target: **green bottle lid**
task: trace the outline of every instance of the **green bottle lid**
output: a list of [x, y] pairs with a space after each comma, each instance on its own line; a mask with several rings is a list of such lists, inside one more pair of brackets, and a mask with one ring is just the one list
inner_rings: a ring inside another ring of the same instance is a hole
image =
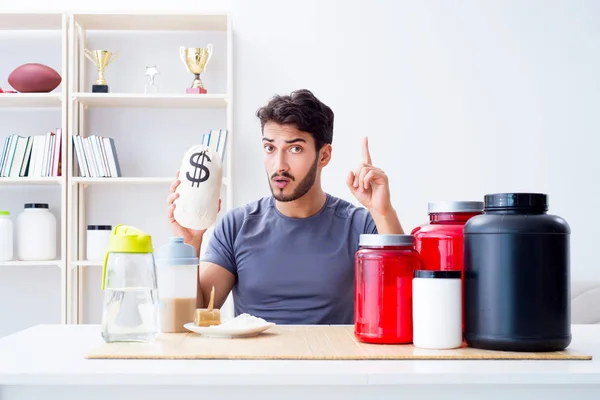
[[152, 253], [153, 249], [151, 236], [137, 228], [130, 226], [120, 224], [115, 226], [111, 234], [105, 256], [102, 274], [102, 290], [104, 290], [105, 284], [107, 260], [108, 260], [109, 253]]

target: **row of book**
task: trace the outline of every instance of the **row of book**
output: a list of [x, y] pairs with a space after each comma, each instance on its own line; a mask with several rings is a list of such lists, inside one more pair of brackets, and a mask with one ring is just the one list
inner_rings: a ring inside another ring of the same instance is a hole
[[[6, 138], [0, 161], [0, 177], [45, 177], [60, 176], [62, 167], [61, 158], [62, 129], [57, 127], [56, 132], [49, 132], [45, 135], [31, 136], [10, 135]], [[114, 140], [113, 138], [97, 135], [92, 135], [85, 137], [75, 134], [73, 141], [80, 176], [93, 178], [102, 177], [121, 177], [122, 175]], [[224, 129], [215, 129], [203, 134], [201, 144], [211, 147], [224, 161], [228, 130]]]
[[122, 177], [121, 170], [116, 150], [114, 138], [97, 135], [92, 135], [85, 137], [76, 134], [73, 138], [73, 143], [77, 159], [77, 163], [80, 171], [80, 176], [93, 178], [104, 177]]
[[62, 165], [61, 159], [62, 153], [62, 128], [58, 128], [53, 132], [49, 132], [44, 135], [24, 136], [13, 134], [6, 137], [0, 159], [0, 177], [57, 177], [61, 175]]
[[201, 144], [212, 148], [220, 157], [222, 162], [224, 159], [227, 139], [227, 135], [228, 131], [225, 129], [213, 130], [203, 134]]

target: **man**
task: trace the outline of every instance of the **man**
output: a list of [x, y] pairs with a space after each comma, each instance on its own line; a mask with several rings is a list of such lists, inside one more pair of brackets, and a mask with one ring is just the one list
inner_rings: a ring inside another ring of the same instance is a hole
[[[358, 248], [359, 235], [364, 233], [397, 234], [404, 233], [391, 202], [387, 175], [372, 164], [366, 137], [363, 143], [362, 162], [358, 168], [348, 174], [346, 182], [351, 192], [365, 208], [358, 207], [326, 193], [321, 186], [321, 171], [331, 161], [334, 115], [331, 109], [320, 101], [309, 90], [298, 90], [287, 96], [275, 96], [268, 104], [256, 111], [261, 123], [264, 163], [272, 195], [230, 211], [219, 220], [200, 263], [198, 307], [206, 307], [213, 285], [215, 289], [214, 307], [220, 308], [233, 289], [235, 314], [247, 313], [280, 324], [354, 324], [354, 255]], [[170, 189], [168, 216], [174, 232], [199, 250], [202, 243], [204, 231], [191, 231], [180, 226], [173, 217], [175, 189], [180, 182], [177, 178]]]

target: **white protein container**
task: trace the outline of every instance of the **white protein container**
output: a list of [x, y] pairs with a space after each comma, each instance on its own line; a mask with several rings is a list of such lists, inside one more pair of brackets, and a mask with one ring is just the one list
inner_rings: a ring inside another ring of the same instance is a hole
[[13, 224], [10, 215], [10, 211], [0, 211], [0, 261], [9, 261], [13, 260]]
[[19, 259], [25, 261], [42, 261], [55, 260], [57, 256], [57, 248], [56, 217], [49, 210], [47, 203], [26, 203], [23, 210], [19, 215], [17, 219], [16, 229], [17, 233], [17, 250]]
[[104, 260], [110, 237], [112, 230], [112, 225], [87, 225], [86, 244], [86, 259], [89, 261], [102, 261]]
[[460, 271], [416, 270], [412, 281], [413, 299], [413, 343], [415, 347], [430, 349], [447, 349], [460, 348], [463, 342], [462, 317], [462, 284]]

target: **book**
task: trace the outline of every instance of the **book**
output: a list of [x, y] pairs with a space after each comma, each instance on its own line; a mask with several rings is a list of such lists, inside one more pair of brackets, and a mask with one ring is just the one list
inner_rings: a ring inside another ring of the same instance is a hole
[[208, 132], [203, 134], [201, 144], [212, 148], [220, 157], [222, 162], [224, 161], [227, 142], [227, 137], [228, 131], [225, 129], [213, 129]]
[[104, 177], [121, 177], [122, 175], [117, 153], [114, 138], [97, 135], [92, 135], [85, 137], [78, 135], [74, 135], [73, 142], [74, 152], [76, 156], [80, 177], [89, 177], [93, 178]]
[[62, 145], [63, 135], [62, 128], [58, 128], [53, 132], [48, 132], [44, 135], [22, 136], [23, 135], [12, 134], [6, 137], [4, 143], [0, 157], [0, 177], [57, 177], [62, 175]]

